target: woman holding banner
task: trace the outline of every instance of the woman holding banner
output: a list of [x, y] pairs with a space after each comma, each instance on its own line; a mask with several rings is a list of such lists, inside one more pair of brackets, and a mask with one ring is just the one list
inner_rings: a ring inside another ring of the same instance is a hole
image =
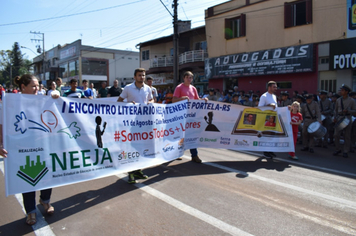
[[[19, 86], [21, 94], [30, 94], [37, 95], [39, 88], [39, 84], [37, 79], [34, 75], [26, 74], [24, 75], [15, 77], [15, 83]], [[24, 206], [27, 214], [26, 223], [29, 225], [33, 225], [37, 222], [36, 219], [36, 211], [35, 192], [22, 193], [23, 197]], [[52, 215], [54, 213], [54, 209], [50, 202], [50, 198], [52, 189], [41, 190], [41, 192], [39, 203], [43, 206], [45, 210], [48, 215]], [[0, 155], [6, 158], [8, 153], [3, 147], [2, 126], [2, 121], [1, 119], [0, 130], [0, 143], [1, 141]], [[59, 92], [56, 91], [51, 93], [51, 98], [59, 98]]]

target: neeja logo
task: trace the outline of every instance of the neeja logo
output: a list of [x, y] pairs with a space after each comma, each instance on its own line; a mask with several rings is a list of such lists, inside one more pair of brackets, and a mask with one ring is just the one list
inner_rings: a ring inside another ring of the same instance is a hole
[[44, 160], [43, 163], [41, 163], [39, 154], [38, 156], [37, 154], [37, 161], [35, 165], [33, 160], [30, 165], [30, 156], [26, 156], [26, 165], [24, 166], [20, 166], [20, 170], [17, 172], [17, 176], [33, 186], [35, 186], [46, 174], [49, 170], [46, 166], [46, 164]]

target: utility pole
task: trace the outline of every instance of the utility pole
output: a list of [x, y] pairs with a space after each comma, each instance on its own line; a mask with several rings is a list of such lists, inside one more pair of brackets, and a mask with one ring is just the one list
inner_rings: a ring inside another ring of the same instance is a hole
[[179, 77], [179, 59], [178, 55], [179, 51], [178, 29], [178, 15], [177, 11], [178, 5], [178, 0], [174, 0], [173, 8], [174, 8], [173, 24], [174, 28], [173, 41], [173, 52], [174, 50], [173, 57], [173, 87], [176, 87], [178, 83]]
[[[36, 32], [34, 32], [30, 31], [30, 33], [38, 35], [39, 34], [43, 35], [42, 36], [42, 39], [31, 39], [31, 41], [39, 42], [42, 41], [43, 45], [42, 49], [43, 53], [42, 62], [42, 70], [43, 74], [42, 77], [42, 81], [43, 81], [47, 80], [45, 78], [45, 46], [44, 33]], [[37, 51], [40, 53], [41, 53], [41, 51], [40, 46]]]

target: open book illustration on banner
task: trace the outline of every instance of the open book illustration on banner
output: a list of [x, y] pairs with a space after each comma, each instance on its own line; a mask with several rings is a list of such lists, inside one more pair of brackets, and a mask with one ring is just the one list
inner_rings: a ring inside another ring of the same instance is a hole
[[235, 123], [234, 127], [232, 131], [232, 135], [248, 135], [260, 137], [264, 136], [265, 137], [287, 137], [288, 135], [285, 128], [280, 115], [276, 112], [271, 110], [267, 107], [260, 107], [258, 108], [246, 108], [242, 111], [240, 113]]

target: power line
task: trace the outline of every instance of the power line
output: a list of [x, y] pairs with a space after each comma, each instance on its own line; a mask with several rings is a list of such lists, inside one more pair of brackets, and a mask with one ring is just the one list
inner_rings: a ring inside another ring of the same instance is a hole
[[41, 19], [29, 21], [19, 22], [12, 23], [0, 24], [0, 28], [2, 26], [6, 26], [13, 25], [29, 23], [43, 21], [49, 20], [62, 18], [74, 16], [91, 13], [101, 11], [107, 10], [120, 7], [129, 5], [144, 1], [147, 1], [145, 0], [140, 0], [134, 2], [123, 4], [110, 7], [94, 10], [85, 12], [77, 13], [66, 15], [55, 17], [53, 17]]

